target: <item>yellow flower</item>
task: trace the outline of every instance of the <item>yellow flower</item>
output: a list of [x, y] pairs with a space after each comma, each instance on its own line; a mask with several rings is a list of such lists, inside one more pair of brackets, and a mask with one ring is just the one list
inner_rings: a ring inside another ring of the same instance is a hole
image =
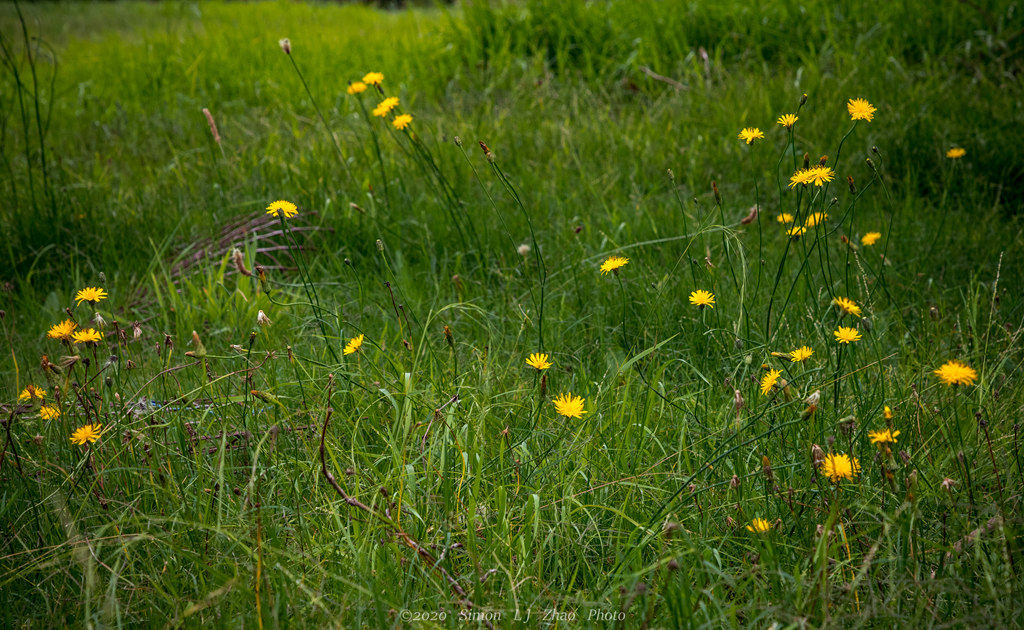
[[395, 117], [392, 123], [395, 129], [399, 130], [403, 130], [412, 122], [413, 118], [410, 114], [402, 114]]
[[900, 430], [894, 432], [888, 429], [878, 431], [872, 431], [868, 434], [872, 444], [880, 444], [897, 443], [896, 437], [900, 434]]
[[893, 416], [893, 414], [891, 408], [887, 405], [885, 405], [884, 408], [883, 412], [883, 416], [885, 420], [891, 420]]
[[815, 186], [821, 186], [825, 183], [830, 182], [834, 179], [835, 173], [833, 169], [826, 166], [820, 165], [807, 169], [807, 175], [808, 181], [803, 183], [809, 183], [813, 182]]
[[786, 231], [788, 236], [795, 238], [797, 238], [801, 236], [806, 233], [806, 228], [802, 226], [795, 226]]
[[780, 213], [776, 218], [777, 222], [783, 224], [792, 223], [794, 220], [794, 215], [787, 213]]
[[359, 351], [363, 343], [364, 338], [364, 334], [361, 334], [356, 337], [350, 339], [343, 350], [343, 355], [349, 355]]
[[746, 530], [756, 533], [765, 533], [771, 529], [771, 525], [766, 519], [756, 518], [752, 520], [751, 524], [746, 526]]
[[352, 95], [358, 94], [364, 92], [367, 88], [367, 84], [360, 81], [350, 82], [347, 88], [347, 94]]
[[550, 368], [552, 365], [548, 360], [548, 354], [532, 353], [526, 361], [526, 364], [540, 371]]
[[372, 112], [374, 116], [381, 117], [387, 116], [399, 103], [399, 97], [388, 97], [378, 104], [378, 105]]
[[77, 323], [70, 319], [68, 319], [63, 322], [53, 325], [48, 331], [47, 336], [52, 339], [57, 339], [66, 340], [71, 338], [73, 332], [77, 327]]
[[958, 159], [962, 157], [966, 154], [966, 150], [960, 147], [955, 147], [948, 150], [945, 157], [952, 159]]
[[790, 130], [798, 120], [798, 116], [791, 114], [786, 114], [779, 117], [777, 121], [777, 124], [781, 125]]
[[59, 418], [61, 414], [59, 409], [55, 407], [51, 406], [43, 406], [40, 410], [40, 415], [42, 419], [47, 420], [53, 420]]
[[19, 402], [35, 400], [43, 400], [46, 396], [46, 391], [31, 384], [30, 384], [18, 395], [18, 400]]
[[297, 209], [296, 205], [288, 201], [278, 200], [269, 205], [266, 213], [275, 216], [280, 216], [279, 213], [283, 213], [286, 218], [291, 218], [297, 214]]
[[872, 246], [881, 238], [882, 234], [879, 232], [867, 232], [861, 239], [861, 243], [865, 246]]
[[799, 185], [807, 185], [812, 179], [813, 174], [811, 169], [798, 169], [791, 177], [789, 187], [793, 188]]
[[763, 395], [767, 395], [776, 384], [782, 374], [781, 370], [772, 369], [763, 376], [760, 383], [760, 393]]
[[791, 358], [791, 362], [802, 362], [808, 359], [813, 353], [813, 349], [807, 346], [803, 346], [789, 353]]
[[745, 141], [748, 145], [752, 144], [755, 139], [764, 139], [764, 134], [757, 128], [745, 128], [739, 133], [738, 138]]
[[380, 85], [384, 79], [384, 74], [377, 72], [369, 72], [363, 77], [362, 82], [369, 85]]
[[950, 360], [934, 371], [941, 381], [947, 385], [951, 386], [956, 385], [971, 385], [977, 378], [977, 374], [974, 369], [959, 361], [955, 360]]
[[77, 307], [83, 301], [87, 301], [93, 304], [108, 297], [108, 296], [105, 290], [101, 288], [89, 287], [79, 291], [78, 291], [75, 297]]
[[563, 393], [553, 400], [555, 407], [557, 413], [568, 418], [582, 418], [583, 414], [587, 413], [583, 408], [585, 400], [583, 397]]
[[102, 424], [87, 424], [75, 430], [70, 439], [73, 444], [82, 445], [89, 443], [95, 443], [101, 435]]
[[629, 260], [628, 258], [617, 256], [611, 256], [603, 262], [600, 268], [600, 270], [604, 276], [609, 272], [614, 271], [617, 273], [618, 269], [628, 264]]
[[714, 296], [711, 292], [704, 290], [695, 290], [689, 296], [689, 301], [691, 304], [702, 308], [706, 306], [714, 309], [715, 300]]
[[856, 329], [849, 327], [844, 327], [840, 326], [834, 333], [835, 338], [838, 343], [843, 343], [848, 344], [854, 341], [859, 341], [861, 338], [861, 334]]
[[820, 467], [820, 471], [834, 483], [844, 479], [849, 480], [853, 480], [858, 474], [860, 470], [859, 461], [845, 454], [834, 454], [830, 453], [826, 455]]
[[848, 111], [853, 121], [861, 120], [872, 121], [874, 113], [877, 109], [871, 105], [867, 100], [859, 99], [850, 99], [847, 105]]
[[806, 218], [805, 222], [805, 226], [809, 228], [814, 227], [828, 219], [828, 214], [826, 213], [816, 212], [811, 214]]
[[72, 336], [75, 344], [84, 343], [97, 343], [102, 339], [103, 333], [91, 328], [74, 332]]
[[843, 297], [835, 297], [832, 301], [832, 303], [840, 308], [845, 313], [860, 317], [862, 313], [860, 307], [851, 299]]

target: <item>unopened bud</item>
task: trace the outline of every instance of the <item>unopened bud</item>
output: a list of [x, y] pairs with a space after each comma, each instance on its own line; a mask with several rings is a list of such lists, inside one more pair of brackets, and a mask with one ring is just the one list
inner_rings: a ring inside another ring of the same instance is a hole
[[801, 106], [801, 107], [806, 104], [808, 97], [808, 96], [805, 92], [801, 97], [799, 102], [799, 106]]
[[717, 204], [720, 205], [722, 204], [722, 200], [716, 180], [715, 182], [713, 179], [712, 184], [713, 193]]
[[866, 158], [866, 163], [868, 166], [872, 171], [876, 171], [875, 165], [874, 163], [870, 158]]
[[291, 53], [291, 46], [289, 38], [284, 38], [279, 40], [279, 45], [285, 54], [290, 55]]
[[809, 153], [805, 152], [803, 156], [803, 169], [805, 169], [809, 168], [810, 162], [810, 158]]
[[857, 191], [857, 189], [855, 185], [854, 180], [852, 176], [847, 176], [848, 183], [849, 189], [851, 193], [852, 194], [856, 195]]
[[456, 135], [455, 137], [454, 135], [454, 142], [458, 147], [462, 147], [462, 141], [460, 137], [461, 136]]

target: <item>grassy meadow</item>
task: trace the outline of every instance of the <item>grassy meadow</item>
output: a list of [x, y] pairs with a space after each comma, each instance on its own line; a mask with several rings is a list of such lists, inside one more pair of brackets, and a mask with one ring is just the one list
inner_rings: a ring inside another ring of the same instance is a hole
[[334, 3], [53, 3], [0, 5], [0, 231], [0, 422], [0, 627], [432, 628], [1024, 627], [1020, 425], [1024, 403], [1024, 165], [1021, 114], [1024, 42], [1019, 5], [987, 0], [959, 3], [715, 2], [523, 0], [389, 11]]

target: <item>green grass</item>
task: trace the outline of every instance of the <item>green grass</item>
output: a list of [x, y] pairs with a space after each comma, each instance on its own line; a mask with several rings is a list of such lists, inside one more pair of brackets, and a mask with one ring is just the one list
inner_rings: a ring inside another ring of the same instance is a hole
[[[1013, 9], [995, 2], [930, 7], [789, 2], [695, 4], [530, 2], [393, 12], [325, 3], [21, 5], [32, 48], [28, 57], [16, 5], [0, 6], [6, 64], [0, 91], [4, 260], [3, 460], [0, 466], [0, 618], [3, 626], [434, 627], [464, 627], [459, 611], [489, 612], [495, 627], [605, 627], [621, 611], [624, 627], [1021, 627], [1021, 469], [1018, 441], [1022, 355], [1021, 131], [1016, 123], [1023, 57]], [[85, 327], [94, 311], [72, 298], [84, 286], [104, 286], [105, 339], [96, 350], [46, 339], [45, 330], [71, 313]], [[344, 89], [372, 69], [414, 118], [410, 136], [365, 113], [379, 98]], [[858, 480], [834, 485], [811, 465], [812, 445], [860, 458]], [[805, 154], [827, 157], [837, 176], [828, 187], [788, 187]], [[948, 389], [931, 372], [951, 358], [977, 369], [977, 384]], [[35, 405], [14, 402], [27, 383], [44, 386], [63, 415], [45, 422]], [[829, 219], [791, 241], [775, 216], [827, 211]], [[587, 398], [582, 419], [560, 419], [550, 400], [567, 391]], [[255, 222], [276, 198], [294, 201], [301, 214], [285, 224]], [[103, 438], [87, 449], [67, 441], [75, 427], [102, 421]], [[851, 123], [844, 104], [859, 96], [879, 108], [871, 122]], [[885, 406], [899, 441], [885, 454], [867, 434], [886, 427]], [[774, 123], [808, 94], [792, 137]], [[530, 352], [548, 352], [554, 366], [540, 375], [523, 363]], [[837, 325], [858, 327], [863, 339], [842, 347], [832, 337]], [[266, 266], [266, 281], [237, 272], [231, 253], [237, 246], [245, 267]], [[714, 292], [715, 308], [699, 310], [686, 299], [697, 288]], [[832, 297], [852, 297], [864, 319], [836, 312]], [[761, 395], [765, 366], [780, 370], [784, 383]], [[774, 356], [805, 345], [815, 352], [805, 364]], [[616, 275], [597, 270], [611, 254], [631, 259]], [[288, 36], [311, 99], [278, 40]], [[752, 125], [767, 136], [748, 147], [735, 136]], [[222, 143], [213, 142], [202, 108], [215, 116]], [[746, 531], [754, 517], [774, 524], [765, 535]], [[366, 342], [350, 356], [341, 351], [359, 333]], [[944, 157], [951, 145], [968, 151], [959, 161]], [[873, 230], [884, 236], [872, 247], [859, 240]], [[740, 222], [757, 203], [759, 220]], [[804, 399], [820, 390], [814, 413]]]

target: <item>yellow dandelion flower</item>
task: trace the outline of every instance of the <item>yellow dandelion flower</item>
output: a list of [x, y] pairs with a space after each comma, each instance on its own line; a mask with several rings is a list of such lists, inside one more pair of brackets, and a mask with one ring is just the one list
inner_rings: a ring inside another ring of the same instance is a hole
[[362, 82], [368, 85], [380, 85], [384, 79], [384, 74], [377, 72], [369, 72], [363, 77]]
[[759, 534], [767, 532], [771, 529], [771, 524], [766, 519], [756, 518], [751, 521], [751, 524], [746, 526], [746, 530]]
[[949, 149], [946, 153], [946, 157], [952, 159], [957, 159], [961, 158], [966, 154], [966, 150], [960, 147], [955, 147]]
[[781, 370], [772, 369], [763, 376], [760, 383], [760, 393], [763, 395], [767, 395], [778, 382], [782, 374]]
[[617, 273], [618, 269], [628, 264], [629, 260], [628, 258], [617, 256], [611, 256], [603, 262], [599, 270], [605, 275], [613, 270]]
[[395, 129], [399, 130], [403, 130], [412, 122], [413, 118], [410, 114], [402, 114], [395, 117], [392, 123]]
[[780, 116], [776, 122], [780, 125], [790, 130], [798, 120], [798, 116], [794, 114], [786, 114], [781, 116]]
[[786, 232], [790, 237], [797, 238], [801, 236], [807, 232], [807, 228], [802, 226], [796, 226], [791, 228]]
[[837, 296], [832, 300], [832, 304], [837, 306], [846, 314], [851, 314], [855, 316], [861, 316], [862, 312], [859, 306], [851, 299]]
[[890, 420], [893, 418], [893, 414], [891, 408], [887, 405], [885, 405], [884, 408], [883, 412], [883, 416], [885, 420]]
[[360, 350], [363, 343], [364, 338], [364, 334], [361, 334], [351, 339], [350, 339], [343, 350], [343, 355], [349, 355], [354, 353]]
[[881, 238], [882, 234], [879, 232], [867, 232], [861, 239], [861, 243], [865, 246], [872, 246]]
[[811, 214], [806, 218], [805, 223], [805, 227], [810, 228], [814, 227], [823, 222], [827, 220], [829, 215], [826, 213], [816, 212]]
[[582, 397], [564, 393], [552, 400], [555, 406], [556, 413], [569, 418], [582, 418], [583, 414], [588, 413], [583, 410], [585, 399]]
[[752, 144], [755, 140], [764, 138], [764, 135], [759, 128], [745, 128], [738, 134], [738, 138], [745, 141], [748, 145]]
[[53, 325], [48, 331], [47, 336], [52, 339], [56, 339], [67, 340], [71, 338], [74, 331], [77, 327], [77, 323], [70, 319], [68, 319], [60, 323]]
[[88, 424], [78, 428], [72, 434], [70, 440], [73, 444], [82, 445], [89, 443], [95, 443], [101, 435], [102, 428], [102, 424]]
[[813, 174], [812, 169], [798, 169], [791, 177], [789, 187], [793, 188], [799, 185], [805, 185], [811, 182], [813, 178]]
[[792, 362], [804, 362], [814, 353], [812, 348], [804, 346], [788, 353]]
[[776, 217], [776, 221], [782, 224], [792, 223], [795, 219], [793, 215], [788, 213], [781, 213]]
[[941, 381], [948, 386], [963, 385], [971, 385], [977, 378], [977, 373], [974, 369], [963, 363], [957, 360], [950, 360], [934, 371]]
[[714, 308], [715, 300], [714, 296], [711, 292], [704, 290], [694, 290], [689, 296], [689, 302], [693, 305], [697, 306], [701, 308], [707, 307]]
[[52, 420], [56, 419], [60, 417], [61, 413], [59, 409], [53, 406], [44, 406], [40, 408], [40, 417], [44, 420]]
[[844, 480], [852, 480], [857, 476], [860, 471], [859, 462], [857, 458], [852, 458], [846, 454], [836, 454], [828, 453], [820, 466], [820, 471], [834, 483]]
[[381, 101], [372, 112], [374, 116], [381, 117], [385, 117], [394, 109], [399, 105], [399, 97], [388, 97]]
[[834, 332], [834, 336], [837, 342], [840, 343], [848, 344], [854, 341], [859, 341], [861, 338], [861, 333], [854, 328], [841, 326]]
[[364, 92], [367, 88], [367, 84], [361, 81], [350, 82], [347, 88], [347, 94], [352, 95], [358, 94]]
[[270, 204], [267, 208], [267, 214], [278, 216], [283, 213], [286, 218], [291, 218], [297, 214], [297, 206], [289, 201], [279, 200]]
[[853, 121], [861, 120], [872, 121], [874, 113], [878, 110], [867, 101], [859, 98], [857, 99], [850, 99], [847, 105], [848, 111]]
[[46, 396], [46, 391], [31, 384], [30, 384], [18, 395], [18, 401], [21, 402], [35, 400], [43, 400]]
[[549, 355], [545, 353], [532, 353], [526, 360], [526, 364], [540, 371], [550, 368], [553, 365], [548, 361]]
[[98, 343], [103, 337], [103, 333], [91, 328], [74, 332], [72, 336], [75, 344], [84, 343]]
[[75, 297], [76, 302], [76, 306], [80, 305], [82, 301], [87, 301], [94, 305], [99, 301], [107, 298], [108, 296], [107, 292], [102, 288], [88, 287], [79, 291], [78, 291]]
[[894, 432], [888, 429], [877, 431], [870, 431], [868, 435], [872, 444], [885, 445], [883, 444], [897, 443], [896, 437], [900, 434], [900, 430]]
[[831, 182], [834, 179], [835, 173], [833, 169], [826, 166], [820, 165], [807, 169], [806, 178], [807, 176], [808, 181], [804, 183], [812, 183], [816, 186], [821, 186], [825, 183]]

